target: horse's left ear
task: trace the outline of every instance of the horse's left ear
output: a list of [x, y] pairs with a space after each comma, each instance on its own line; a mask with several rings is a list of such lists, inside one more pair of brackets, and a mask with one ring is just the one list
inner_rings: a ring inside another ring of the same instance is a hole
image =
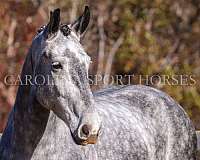
[[83, 34], [87, 27], [89, 23], [90, 19], [90, 11], [88, 6], [85, 6], [85, 9], [82, 15], [74, 22], [70, 25], [72, 29], [77, 35], [79, 38], [80, 38], [82, 34]]

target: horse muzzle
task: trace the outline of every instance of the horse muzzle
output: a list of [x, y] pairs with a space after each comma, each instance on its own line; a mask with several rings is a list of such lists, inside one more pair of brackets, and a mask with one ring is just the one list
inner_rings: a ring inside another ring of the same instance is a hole
[[100, 128], [96, 129], [97, 128], [92, 128], [92, 126], [87, 124], [82, 124], [84, 125], [81, 125], [78, 129], [76, 136], [76, 138], [75, 138], [77, 143], [80, 145], [95, 144], [97, 143], [100, 131]]

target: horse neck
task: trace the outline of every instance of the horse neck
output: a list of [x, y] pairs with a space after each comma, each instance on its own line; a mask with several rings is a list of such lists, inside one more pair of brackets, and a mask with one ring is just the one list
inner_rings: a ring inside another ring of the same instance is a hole
[[[2, 140], [0, 146], [7, 146], [7, 150], [9, 150], [10, 154], [15, 157], [22, 156], [23, 154], [23, 159], [29, 159], [29, 158], [32, 154], [43, 134], [48, 120], [49, 115], [49, 111], [39, 104], [34, 95], [35, 94], [31, 94], [31, 85], [20, 85], [19, 86], [16, 99], [15, 104], [11, 113], [9, 117], [8, 122], [6, 128], [2, 137]], [[28, 54], [22, 70], [21, 78], [22, 84], [26, 83], [25, 82], [25, 75], [32, 75], [32, 71], [31, 56], [32, 55]]]

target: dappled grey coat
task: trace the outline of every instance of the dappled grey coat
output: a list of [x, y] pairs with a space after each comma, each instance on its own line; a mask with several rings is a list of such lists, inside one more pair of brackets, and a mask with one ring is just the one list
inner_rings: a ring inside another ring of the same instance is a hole
[[101, 133], [97, 144], [85, 146], [77, 146], [72, 140], [68, 130], [60, 119], [59, 119], [52, 113], [49, 118], [49, 122], [43, 137], [34, 154], [33, 159], [39, 160], [41, 156], [48, 160], [60, 158], [58, 160], [79, 160], [83, 159], [96, 160], [194, 160], [195, 158], [196, 137], [194, 129], [192, 126], [191, 122], [183, 110], [174, 100], [164, 93], [156, 89], [144, 86], [136, 86], [119, 87], [107, 89], [94, 93], [95, 105], [103, 120], [102, 124]]
[[51, 112], [47, 122], [47, 126], [42, 137], [33, 154], [33, 160], [38, 160], [42, 159], [47, 160], [109, 160], [184, 160], [194, 160], [196, 143], [196, 137], [194, 129], [192, 126], [191, 122], [182, 108], [174, 100], [164, 93], [156, 89], [144, 86], [129, 86], [125, 87], [120, 87], [107, 89], [94, 93], [95, 105], [103, 119], [101, 133], [97, 144], [84, 146], [76, 145], [72, 139], [69, 130], [60, 118], [58, 118], [55, 114]]

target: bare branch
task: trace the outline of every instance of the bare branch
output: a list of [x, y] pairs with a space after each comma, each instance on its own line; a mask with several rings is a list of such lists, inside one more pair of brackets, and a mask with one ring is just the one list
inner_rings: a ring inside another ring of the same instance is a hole
[[[124, 36], [122, 33], [120, 36], [114, 44], [110, 51], [108, 55], [108, 57], [105, 68], [105, 75], [109, 77], [110, 76], [112, 67], [113, 61], [114, 58], [116, 53], [120, 47], [123, 42], [124, 38]], [[108, 85], [109, 82], [106, 82], [104, 85], [104, 87]]]
[[2, 82], [0, 82], [0, 88], [1, 96], [5, 98], [7, 103], [10, 105], [8, 106], [12, 106], [14, 104], [15, 96], [15, 88], [16, 90], [15, 86], [9, 86], [9, 88], [6, 88], [5, 84]]
[[42, 18], [45, 22], [46, 21], [48, 20], [48, 15], [45, 10], [44, 8], [44, 4], [42, 4], [38, 9], [39, 16], [40, 14]]
[[164, 62], [161, 66], [160, 69], [161, 67], [161, 71], [163, 69], [168, 65], [173, 65], [174, 61], [175, 63], [176, 61], [173, 56], [174, 54], [175, 53], [176, 53], [180, 46], [180, 39], [178, 38], [170, 49], [166, 57], [165, 56], [165, 61]]
[[200, 149], [200, 131], [196, 131], [197, 137], [197, 147], [199, 151]]
[[12, 19], [11, 24], [9, 30], [7, 44], [8, 45], [7, 54], [8, 57], [14, 57], [15, 56], [14, 49], [14, 37], [17, 24], [17, 20], [16, 19]]
[[104, 20], [103, 16], [98, 16], [98, 23], [99, 37], [100, 37], [99, 42], [98, 58], [98, 64], [97, 71], [97, 75], [102, 75], [103, 71], [104, 63], [105, 47], [105, 41], [104, 26]]
[[152, 29], [153, 23], [153, 19], [154, 15], [153, 17], [154, 13], [154, 9], [150, 9], [148, 12], [148, 19], [145, 25], [145, 27], [147, 31], [151, 31]]
[[77, 12], [78, 4], [78, 0], [71, 0], [72, 6], [70, 17], [70, 22], [73, 22], [75, 20]]

